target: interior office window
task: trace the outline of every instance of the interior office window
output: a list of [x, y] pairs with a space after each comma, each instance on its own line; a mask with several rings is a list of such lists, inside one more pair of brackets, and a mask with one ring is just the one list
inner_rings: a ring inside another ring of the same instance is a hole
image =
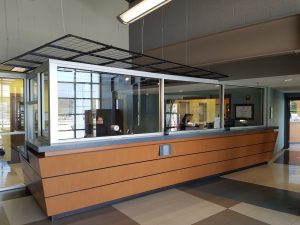
[[219, 85], [198, 83], [177, 81], [165, 80], [165, 129], [168, 131], [195, 130], [199, 130], [219, 128], [221, 123], [220, 118], [220, 92], [221, 86]]
[[95, 72], [64, 68], [59, 68], [58, 75], [58, 117], [59, 139], [67, 139], [92, 137], [121, 135], [157, 132], [159, 131], [159, 79], [142, 78], [133, 76], [128, 76]]
[[263, 125], [263, 109], [264, 89], [260, 88], [233, 86], [225, 85], [224, 114], [224, 126], [231, 127], [255, 126]]

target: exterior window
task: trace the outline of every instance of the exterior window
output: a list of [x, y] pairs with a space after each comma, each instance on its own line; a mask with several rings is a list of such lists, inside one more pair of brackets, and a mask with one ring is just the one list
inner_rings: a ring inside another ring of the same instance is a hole
[[158, 132], [159, 128], [159, 79], [154, 79], [103, 73], [65, 68], [58, 68], [58, 125], [59, 139], [66, 139], [109, 136]]
[[233, 127], [254, 126], [258, 126], [263, 125], [263, 106], [264, 90], [261, 88], [256, 88], [233, 86], [225, 86], [225, 90], [224, 109], [225, 110], [224, 117], [224, 127]]
[[216, 128], [220, 128], [221, 124], [220, 117], [220, 85], [196, 83], [189, 82], [175, 81], [165, 80], [165, 129], [168, 131], [195, 130], [212, 129]]
[[28, 80], [29, 92], [27, 104], [28, 116], [28, 131], [27, 136], [28, 134], [28, 139], [34, 139], [38, 137], [39, 133], [39, 115], [40, 111], [38, 105], [38, 75], [35, 75], [35, 76], [31, 78]]
[[42, 99], [43, 97], [42, 106], [42, 128], [41, 133], [43, 137], [49, 138], [49, 76], [48, 72], [45, 72], [41, 74], [42, 93]]

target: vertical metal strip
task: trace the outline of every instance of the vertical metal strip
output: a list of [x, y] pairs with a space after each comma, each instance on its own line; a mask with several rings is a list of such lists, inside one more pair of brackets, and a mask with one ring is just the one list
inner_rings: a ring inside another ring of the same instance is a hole
[[137, 92], [138, 104], [138, 111], [137, 122], [138, 128], [141, 124], [141, 120], [140, 122], [141, 118], [141, 79], [139, 79], [139, 82], [137, 84], [137, 88], [138, 88]]
[[262, 103], [261, 104], [263, 105], [261, 106], [263, 111], [262, 115], [263, 117], [263, 121], [262, 121], [264, 126], [268, 127], [269, 125], [269, 110], [270, 106], [269, 97], [269, 88], [266, 88], [262, 89], [263, 91]]
[[38, 102], [37, 106], [38, 122], [38, 132], [37, 136], [40, 137], [41, 135], [42, 123], [41, 125], [42, 121], [42, 113], [41, 106], [42, 108], [42, 103], [41, 96], [42, 98], [41, 89], [42, 91], [41, 84], [41, 74], [39, 71], [37, 74], [37, 92]]
[[23, 80], [23, 90], [24, 96], [23, 94], [24, 110], [24, 121], [25, 141], [24, 145], [26, 145], [26, 140], [28, 140], [28, 121], [27, 117], [28, 115], [27, 108], [28, 110], [27, 106], [28, 98], [28, 81], [25, 77]]
[[159, 105], [159, 113], [160, 111], [159, 116], [160, 114], [159, 119], [159, 129], [160, 127], [159, 131], [161, 132], [164, 132], [165, 124], [165, 114], [164, 110], [165, 112], [164, 103], [164, 79], [160, 79], [159, 84], [159, 100], [160, 98]]
[[221, 122], [220, 127], [223, 128], [224, 128], [224, 117], [225, 101], [225, 85], [221, 85], [220, 92], [220, 124]]
[[49, 60], [49, 91], [50, 89], [51, 93], [49, 96], [49, 104], [51, 107], [49, 108], [50, 120], [50, 144], [59, 142], [58, 141], [58, 89], [57, 85], [58, 85], [57, 81], [58, 69], [57, 65]]
[[40, 86], [41, 84], [40, 92], [41, 90], [40, 96], [40, 100], [41, 106], [40, 104], [41, 114], [40, 116], [41, 120], [41, 136], [45, 136], [42, 134], [44, 133], [45, 125], [45, 107], [44, 96], [45, 94], [44, 89], [45, 91], [44, 86], [44, 72], [43, 72], [41, 73], [40, 74]]
[[[77, 69], [74, 69], [74, 76], [73, 74], [74, 80], [73, 86], [74, 90], [74, 107], [75, 105], [74, 112], [74, 137], [76, 140], [77, 136], [76, 127], [77, 121]], [[84, 102], [84, 100], [81, 101]]]

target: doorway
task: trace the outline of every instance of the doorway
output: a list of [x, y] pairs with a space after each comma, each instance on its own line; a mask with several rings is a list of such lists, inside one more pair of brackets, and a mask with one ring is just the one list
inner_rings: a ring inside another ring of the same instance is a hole
[[300, 144], [300, 99], [298, 100], [290, 100], [289, 104], [290, 112], [289, 137], [289, 143], [292, 144]]
[[25, 186], [24, 185], [24, 180], [20, 162], [19, 153], [20, 146], [24, 146], [25, 134], [25, 117], [24, 94], [24, 78], [8, 78], [0, 76], [0, 147], [2, 151], [0, 158], [0, 191], [8, 190]]
[[296, 93], [294, 94], [285, 94], [285, 147], [286, 149], [290, 148], [290, 145], [294, 145], [292, 146], [299, 145], [300, 148], [300, 94]]

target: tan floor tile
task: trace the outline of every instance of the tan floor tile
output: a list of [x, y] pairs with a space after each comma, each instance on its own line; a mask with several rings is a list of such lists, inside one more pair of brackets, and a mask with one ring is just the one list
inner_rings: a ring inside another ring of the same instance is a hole
[[190, 225], [199, 221], [222, 211], [227, 209], [223, 207], [207, 201], [184, 192], [174, 189], [169, 190], [150, 195], [122, 203], [114, 205], [115, 208], [119, 210], [123, 213], [142, 225], [156, 225], [160, 224], [169, 225]]
[[20, 189], [16, 189], [8, 191], [0, 191], [0, 202], [9, 200], [18, 198], [25, 197], [31, 195], [29, 191], [25, 188], [18, 188]]
[[4, 210], [3, 207], [0, 206], [0, 224], [3, 225], [10, 225], [8, 219]]
[[203, 199], [214, 203], [227, 208], [231, 207], [239, 203], [239, 201], [235, 201], [237, 200], [227, 198], [204, 192], [201, 191], [193, 188], [183, 187], [181, 188], [179, 188], [179, 190], [184, 191], [195, 196]]
[[5, 168], [2, 172], [0, 168], [0, 191], [8, 190], [12, 187], [17, 188], [24, 187], [24, 181], [22, 169], [20, 163], [16, 163], [18, 164], [10, 164], [6, 166], [10, 168]]
[[300, 217], [298, 216], [293, 215], [273, 210], [253, 205], [245, 203], [240, 203], [236, 205], [229, 209], [239, 213], [263, 222], [267, 223], [271, 225], [299, 225], [300, 223]]
[[109, 206], [110, 207], [105, 207], [74, 215], [60, 219], [53, 223], [48, 219], [46, 219], [26, 224], [27, 225], [140, 225], [134, 221], [127, 216], [122, 213], [114, 208]]
[[10, 225], [20, 225], [44, 219], [47, 217], [42, 211], [35, 201], [32, 196], [26, 196], [28, 197], [19, 198], [11, 200], [0, 202], [0, 206], [3, 207]]
[[289, 150], [296, 151], [300, 151], [300, 144], [290, 144]]
[[224, 178], [236, 180], [266, 186], [300, 193], [300, 166], [291, 165], [277, 164], [268, 164], [270, 165], [265, 165], [233, 173], [223, 176]]
[[268, 224], [249, 217], [230, 210], [226, 210], [222, 212], [221, 212], [206, 219], [201, 221], [194, 224], [192, 225], [270, 225]]

